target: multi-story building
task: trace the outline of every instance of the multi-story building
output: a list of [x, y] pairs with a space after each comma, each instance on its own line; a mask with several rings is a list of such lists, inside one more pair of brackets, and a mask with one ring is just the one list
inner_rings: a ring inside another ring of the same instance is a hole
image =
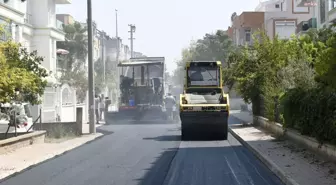
[[265, 11], [264, 20], [264, 25], [268, 36], [273, 39], [276, 34], [281, 39], [287, 39], [296, 34], [297, 30], [296, 28], [299, 23], [303, 21], [307, 21], [313, 17], [313, 11], [308, 7], [299, 7], [295, 5], [295, 0], [265, 0], [260, 2], [255, 11]]
[[227, 33], [228, 35], [236, 46], [248, 44], [249, 45], [253, 43], [252, 35], [255, 32], [263, 29], [264, 21], [264, 12], [244, 12], [239, 15], [238, 17], [236, 13], [232, 13], [231, 20], [231, 26], [228, 28]]
[[[39, 56], [45, 57], [41, 65], [54, 74], [56, 71], [56, 41], [64, 40], [65, 35], [58, 23], [56, 19], [55, 9], [57, 4], [71, 4], [71, 0], [43, 0], [45, 1], [37, 0], [0, 0], [0, 17], [3, 18], [1, 22], [5, 22], [5, 19], [10, 21], [7, 27], [8, 34], [1, 36], [2, 41], [10, 38], [17, 42], [19, 42], [30, 51], [36, 50]], [[43, 102], [42, 105], [34, 106], [32, 112], [36, 118], [40, 108], [42, 111], [42, 122], [54, 121], [56, 120], [57, 108], [57, 102], [58, 92], [56, 87], [57, 81], [51, 74], [48, 80], [48, 85], [42, 98]]]
[[317, 28], [321, 28], [324, 26], [328, 26], [331, 24], [336, 22], [336, 1], [334, 0], [295, 0], [295, 6], [298, 7], [305, 7], [309, 6], [311, 9], [313, 13], [313, 19], [317, 21], [313, 22], [316, 24], [312, 26], [310, 22], [303, 24], [306, 24], [305, 29], [309, 29], [316, 25]]

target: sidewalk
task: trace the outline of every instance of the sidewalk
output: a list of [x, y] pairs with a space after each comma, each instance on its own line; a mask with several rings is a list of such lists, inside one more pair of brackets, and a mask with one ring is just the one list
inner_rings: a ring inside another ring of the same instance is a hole
[[[336, 185], [336, 164], [331, 162], [325, 161], [311, 152], [294, 144], [289, 141], [277, 139], [270, 134], [259, 128], [250, 126], [232, 125], [231, 128], [232, 134], [253, 152], [262, 161], [279, 177], [288, 184], [313, 185]], [[252, 116], [247, 112], [240, 112], [235, 112], [230, 115], [237, 118], [245, 122], [252, 122]]]
[[[9, 176], [17, 172], [19, 172], [31, 166], [52, 158], [58, 155], [60, 155], [66, 152], [84, 144], [97, 138], [102, 136], [104, 134], [98, 133], [92, 135], [85, 135], [59, 143], [49, 143], [35, 144], [13, 151], [0, 155], [0, 180]], [[89, 124], [84, 124], [85, 126]], [[87, 126], [87, 131], [89, 127]]]

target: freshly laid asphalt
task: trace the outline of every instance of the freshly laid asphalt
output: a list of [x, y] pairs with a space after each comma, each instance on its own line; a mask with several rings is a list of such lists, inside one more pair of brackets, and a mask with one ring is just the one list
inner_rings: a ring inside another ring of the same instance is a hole
[[[63, 155], [34, 167], [3, 182], [0, 185], [278, 185], [282, 184], [278, 178], [274, 175], [249, 151], [238, 142], [231, 134], [227, 141], [181, 141], [180, 136], [180, 125], [176, 123], [144, 122], [138, 123], [124, 122], [120, 124], [111, 124], [100, 127], [99, 130], [105, 134], [103, 137], [73, 150]], [[236, 118], [230, 117], [229, 123], [234, 124], [241, 123]]]

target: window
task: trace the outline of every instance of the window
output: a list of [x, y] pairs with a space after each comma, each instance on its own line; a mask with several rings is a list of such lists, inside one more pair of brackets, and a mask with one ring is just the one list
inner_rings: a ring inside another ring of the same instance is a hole
[[251, 29], [245, 29], [245, 42], [251, 42]]
[[279, 4], [275, 4], [275, 8], [278, 8], [276, 9], [280, 8], [280, 5]]
[[219, 84], [219, 71], [217, 67], [190, 67], [188, 70], [188, 83], [189, 81], [190, 85], [195, 86], [203, 85], [216, 86]]
[[330, 11], [334, 9], [335, 7], [336, 9], [336, 0], [328, 0], [329, 2], [328, 11]]
[[3, 25], [4, 29], [3, 32], [0, 32], [0, 41], [6, 41], [10, 39], [11, 39], [12, 35], [11, 21], [9, 21], [9, 22], [5, 20], [0, 18], [0, 25]]
[[[295, 6], [294, 0], [292, 2], [292, 9], [294, 13], [309, 13], [309, 7], [301, 7]], [[309, 0], [311, 1], [313, 0]]]
[[290, 39], [291, 36], [296, 33], [296, 28], [295, 21], [276, 21], [275, 24], [275, 35], [278, 35], [279, 39]]

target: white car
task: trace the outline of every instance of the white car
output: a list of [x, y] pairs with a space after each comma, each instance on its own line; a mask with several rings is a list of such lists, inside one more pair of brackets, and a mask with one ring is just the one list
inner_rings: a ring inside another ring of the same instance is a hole
[[[5, 113], [4, 115], [5, 109], [12, 109], [13, 111], [13, 106], [15, 109], [17, 118], [21, 119], [19, 124], [17, 124], [16, 132], [19, 133], [25, 133], [29, 131], [30, 132], [34, 131], [33, 130], [31, 127], [30, 131], [29, 128], [33, 125], [33, 120], [30, 109], [30, 105], [27, 103], [22, 103], [20, 104], [11, 104], [13, 105], [7, 104], [2, 104], [1, 106], [0, 129], [0, 133], [6, 133], [7, 129], [8, 129], [9, 119], [7, 115]], [[12, 125], [9, 129], [8, 133], [15, 133], [15, 127], [13, 126]]]

